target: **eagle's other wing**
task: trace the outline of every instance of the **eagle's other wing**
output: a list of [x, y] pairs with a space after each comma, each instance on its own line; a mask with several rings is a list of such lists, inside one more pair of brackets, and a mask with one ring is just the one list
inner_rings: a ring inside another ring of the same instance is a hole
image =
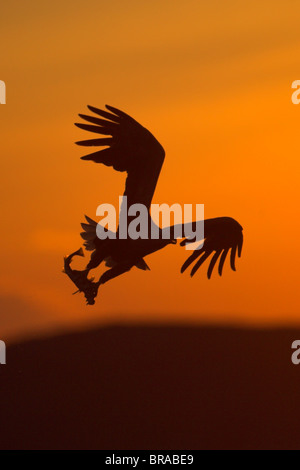
[[[220, 276], [222, 276], [224, 264], [230, 251], [230, 264], [233, 271], [236, 270], [235, 264], [236, 256], [241, 257], [243, 244], [243, 228], [237, 221], [229, 217], [221, 217], [223, 218], [209, 219], [204, 221], [205, 240], [202, 248], [195, 250], [182, 266], [181, 271], [182, 273], [190, 266], [194, 263], [190, 275], [193, 277], [198, 270], [207, 259], [213, 254], [213, 255], [210, 261], [207, 273], [208, 279], [210, 279], [214, 268], [217, 263], [219, 263], [218, 270]], [[184, 246], [189, 243], [193, 243], [197, 240], [193, 239], [186, 239], [181, 242], [181, 246]]]
[[81, 129], [105, 136], [104, 138], [99, 138], [77, 142], [78, 145], [89, 147], [107, 147], [103, 149], [82, 157], [83, 160], [89, 160], [98, 163], [102, 163], [107, 166], [112, 166], [115, 170], [128, 173], [124, 195], [128, 198], [127, 202], [129, 206], [136, 203], [143, 204], [149, 209], [164, 160], [165, 154], [164, 149], [150, 132], [127, 114], [111, 106], [106, 105], [107, 111], [101, 110], [91, 106], [87, 107], [95, 115], [91, 116], [79, 114], [80, 117], [91, 124], [78, 123], [74, 124]]

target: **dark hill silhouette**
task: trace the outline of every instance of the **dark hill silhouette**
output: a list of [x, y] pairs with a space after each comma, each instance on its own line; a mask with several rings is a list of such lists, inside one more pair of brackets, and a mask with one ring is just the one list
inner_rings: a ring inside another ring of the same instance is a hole
[[7, 366], [0, 366], [1, 385], [0, 394], [1, 418], [0, 449], [174, 449], [300, 449], [300, 407], [299, 403], [300, 381], [300, 368], [291, 364], [291, 343], [300, 337], [300, 330], [251, 330], [191, 327], [137, 327], [114, 327], [29, 342], [9, 347], [7, 353]]

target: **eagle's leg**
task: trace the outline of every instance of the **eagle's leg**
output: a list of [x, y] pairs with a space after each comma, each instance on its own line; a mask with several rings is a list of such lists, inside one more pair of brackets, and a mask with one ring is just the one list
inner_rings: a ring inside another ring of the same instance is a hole
[[88, 272], [91, 270], [96, 268], [101, 264], [105, 257], [106, 256], [101, 253], [100, 254], [97, 250], [92, 253], [92, 254], [89, 262], [86, 267], [86, 271]]
[[120, 264], [108, 270], [100, 277], [99, 281], [99, 285], [105, 284], [107, 282], [129, 271], [130, 271], [133, 266], [132, 264]]

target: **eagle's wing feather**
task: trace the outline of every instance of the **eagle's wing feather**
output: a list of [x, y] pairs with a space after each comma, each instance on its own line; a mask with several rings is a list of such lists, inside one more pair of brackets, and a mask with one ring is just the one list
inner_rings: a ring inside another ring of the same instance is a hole
[[99, 138], [76, 142], [79, 145], [85, 147], [107, 147], [105, 148], [81, 157], [84, 160], [88, 160], [103, 164], [107, 166], [112, 166], [116, 171], [126, 172], [128, 174], [124, 196], [128, 198], [128, 206], [136, 203], [143, 204], [149, 209], [164, 160], [165, 154], [164, 149], [150, 132], [131, 117], [125, 113], [111, 106], [106, 105], [107, 111], [101, 110], [88, 105], [89, 110], [101, 118], [82, 114], [78, 115], [84, 120], [92, 124], [76, 123], [77, 127], [90, 132], [110, 137]]
[[[237, 221], [229, 217], [220, 217], [222, 218], [209, 219], [204, 221], [204, 227], [205, 237], [203, 246], [201, 248], [197, 249], [190, 255], [181, 268], [182, 273], [192, 266], [190, 274], [193, 277], [206, 260], [212, 255], [209, 265], [207, 273], [209, 280], [217, 263], [219, 262], [218, 269], [219, 275], [222, 276], [224, 265], [230, 250], [230, 264], [232, 271], [236, 270], [235, 264], [236, 256], [241, 257], [243, 244], [243, 228]], [[181, 247], [191, 243], [198, 241], [194, 238], [191, 239], [187, 238], [181, 242]], [[174, 233], [174, 226], [170, 228]]]

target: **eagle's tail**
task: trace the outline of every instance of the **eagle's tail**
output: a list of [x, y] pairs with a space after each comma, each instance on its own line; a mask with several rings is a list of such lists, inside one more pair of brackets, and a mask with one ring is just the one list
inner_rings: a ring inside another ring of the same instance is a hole
[[82, 223], [81, 225], [84, 231], [80, 234], [84, 242], [85, 249], [88, 251], [94, 251], [95, 249], [95, 241], [97, 237], [96, 231], [97, 227], [97, 222], [96, 222], [87, 216], [85, 214], [85, 218], [87, 222], [88, 223]]

